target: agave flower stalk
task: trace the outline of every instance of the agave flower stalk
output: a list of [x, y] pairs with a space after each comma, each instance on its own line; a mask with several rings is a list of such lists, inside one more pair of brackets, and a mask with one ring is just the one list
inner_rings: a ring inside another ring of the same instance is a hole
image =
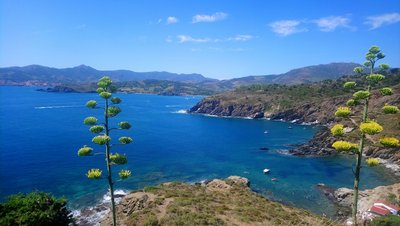
[[[354, 188], [352, 210], [352, 222], [354, 226], [357, 225], [357, 217], [358, 197], [362, 156], [365, 144], [366, 135], [375, 135], [380, 133], [384, 128], [376, 122], [368, 119], [369, 107], [369, 103], [371, 96], [371, 87], [386, 78], [382, 75], [375, 72], [374, 68], [377, 61], [384, 58], [385, 56], [377, 46], [372, 46], [366, 55], [366, 61], [363, 65], [370, 70], [365, 78], [368, 84], [366, 89], [357, 91], [353, 94], [353, 98], [346, 102], [346, 106], [352, 106], [363, 105], [362, 119], [359, 126], [360, 137], [358, 145], [343, 140], [337, 141], [331, 145], [338, 151], [345, 151], [354, 153], [356, 156], [356, 164], [354, 172]], [[348, 107], [339, 107], [334, 116], [347, 118], [351, 116], [351, 109]], [[395, 138], [383, 138], [379, 140], [382, 145], [387, 146], [394, 147], [398, 145], [398, 140]], [[400, 110], [395, 106], [385, 105], [381, 110], [386, 114], [396, 114]], [[344, 135], [342, 124], [337, 124], [330, 130], [334, 136], [340, 136]], [[379, 160], [374, 158], [370, 158], [366, 160], [367, 165], [371, 166], [375, 166], [379, 164]], [[386, 87], [380, 90], [381, 95], [391, 95], [394, 91], [390, 88]], [[351, 89], [358, 85], [354, 82], [346, 82], [343, 88]], [[363, 76], [364, 69], [361, 67], [355, 67], [354, 72]], [[390, 66], [386, 64], [382, 64], [378, 66], [382, 70], [386, 70]]]
[[[111, 78], [105, 77], [99, 79], [97, 93], [98, 91], [100, 97], [104, 99], [104, 108], [98, 107], [96, 100], [91, 100], [86, 103], [86, 107], [93, 109], [102, 109], [104, 112], [104, 123], [99, 123], [97, 118], [91, 116], [84, 119], [84, 124], [90, 126], [89, 131], [97, 135], [91, 140], [95, 144], [100, 145], [105, 147], [105, 153], [92, 153], [94, 149], [85, 145], [85, 146], [79, 149], [78, 156], [86, 156], [105, 155], [107, 172], [107, 178], [111, 199], [111, 208], [112, 212], [113, 226], [116, 226], [116, 216], [114, 192], [114, 184], [112, 176], [112, 165], [122, 165], [128, 162], [127, 156], [116, 153], [111, 155], [111, 143], [110, 130], [117, 129], [126, 130], [131, 128], [131, 125], [127, 122], [121, 122], [118, 124], [119, 128], [110, 128], [110, 119], [116, 117], [122, 110], [117, 106], [111, 106], [121, 103], [121, 99], [117, 97], [112, 97], [112, 93], [116, 91], [116, 89], [112, 84]], [[102, 171], [99, 169], [92, 169], [87, 172], [86, 176], [90, 179], [101, 179], [102, 175]], [[125, 145], [131, 143], [133, 140], [129, 136], [119, 137], [120, 145]], [[127, 170], [122, 170], [118, 173], [121, 179], [126, 179], [131, 175], [131, 171]]]

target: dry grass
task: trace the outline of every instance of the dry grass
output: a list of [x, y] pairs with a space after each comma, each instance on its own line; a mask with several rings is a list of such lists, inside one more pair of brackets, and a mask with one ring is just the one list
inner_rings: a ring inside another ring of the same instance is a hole
[[313, 214], [305, 210], [295, 208], [282, 205], [282, 204], [270, 201], [259, 195], [253, 192], [245, 186], [241, 186], [236, 184], [229, 184], [233, 187], [228, 191], [223, 191], [210, 190], [204, 186], [196, 185], [190, 185], [182, 183], [170, 183], [154, 187], [150, 187], [143, 189], [147, 192], [153, 194], [157, 197], [148, 206], [130, 215], [127, 225], [243, 225], [247, 226], [254, 225], [302, 225], [329, 226], [338, 225], [338, 223], [322, 217]]

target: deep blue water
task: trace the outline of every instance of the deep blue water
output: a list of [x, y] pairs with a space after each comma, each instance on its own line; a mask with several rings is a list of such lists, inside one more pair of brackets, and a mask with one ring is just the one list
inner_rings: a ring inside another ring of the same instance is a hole
[[[134, 176], [125, 181], [116, 181], [116, 188], [132, 190], [167, 181], [177, 181], [194, 182], [210, 178], [222, 178], [232, 175], [240, 175], [250, 179], [252, 189], [268, 197], [321, 213], [331, 214], [333, 210], [332, 204], [314, 187], [318, 183], [324, 183], [333, 187], [352, 186], [353, 177], [351, 171], [352, 159], [343, 157], [315, 158], [300, 158], [280, 154], [276, 151], [289, 149], [288, 144], [305, 143], [317, 129], [311, 126], [294, 125], [283, 122], [210, 117], [176, 113], [180, 110], [189, 108], [199, 101], [202, 97], [171, 97], [151, 95], [116, 94], [124, 100], [121, 105], [122, 113], [110, 122], [130, 121], [134, 128], [127, 131], [113, 131], [112, 138], [124, 135], [132, 136], [134, 141], [131, 145], [115, 147], [114, 152], [125, 153], [129, 159], [129, 163], [122, 167], [114, 167], [114, 172], [121, 168], [131, 169]], [[96, 94], [66, 94], [37, 92], [33, 87], [0, 87], [0, 188], [1, 200], [13, 193], [31, 191], [35, 189], [52, 192], [55, 196], [64, 196], [68, 198], [73, 209], [95, 204], [107, 190], [106, 180], [93, 181], [86, 178], [85, 174], [89, 168], [101, 168], [105, 174], [104, 156], [84, 157], [77, 157], [77, 150], [85, 144], [90, 145], [101, 151], [101, 147], [91, 144], [92, 135], [82, 122], [85, 117], [92, 115], [102, 118], [99, 110], [88, 109], [83, 105], [90, 99], [100, 100]], [[362, 170], [362, 189], [395, 182], [383, 167], [369, 168], [365, 166]], [[262, 173], [264, 167], [272, 170], [268, 176]], [[260, 151], [259, 147], [269, 147], [269, 151]], [[272, 177], [278, 178], [275, 182], [271, 181]]]

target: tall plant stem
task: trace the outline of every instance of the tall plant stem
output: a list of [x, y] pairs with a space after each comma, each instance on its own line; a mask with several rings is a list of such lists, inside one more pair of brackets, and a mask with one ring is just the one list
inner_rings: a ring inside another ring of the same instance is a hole
[[[358, 199], [359, 185], [360, 177], [361, 163], [363, 150], [365, 139], [365, 135], [366, 134], [362, 133], [360, 139], [359, 148], [357, 153], [356, 164], [355, 176], [354, 185], [353, 196], [352, 217], [353, 225], [356, 226], [357, 224], [357, 217]], [[369, 98], [366, 98], [364, 105], [364, 110], [363, 115], [362, 122], [366, 122], [367, 121], [368, 113], [369, 102]], [[371, 89], [371, 88], [370, 84], [367, 89], [369, 93]]]
[[[106, 143], [106, 157], [108, 176], [108, 180], [110, 193], [111, 199], [113, 223], [113, 226], [116, 226], [116, 214], [114, 198], [113, 184], [112, 179], [112, 175], [110, 157], [110, 145], [108, 140]], [[105, 125], [106, 135], [109, 136], [109, 132], [108, 119], [108, 108], [109, 106], [108, 99], [106, 99], [105, 106], [105, 113], [104, 111], [105, 119]]]

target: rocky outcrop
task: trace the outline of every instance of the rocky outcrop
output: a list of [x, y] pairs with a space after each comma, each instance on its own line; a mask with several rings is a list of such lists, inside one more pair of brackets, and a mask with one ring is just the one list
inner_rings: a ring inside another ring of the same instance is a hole
[[[396, 198], [396, 199], [400, 198], [400, 183], [395, 184], [386, 186], [380, 186], [373, 189], [370, 189], [359, 191], [358, 211], [362, 213], [368, 210], [376, 201], [381, 200], [387, 200], [390, 195]], [[343, 188], [338, 188], [334, 193], [335, 200], [339, 205], [347, 207], [351, 207], [353, 200], [353, 189]]]
[[245, 103], [241, 103], [224, 105], [220, 100], [214, 99], [209, 99], [205, 98], [190, 109], [189, 112], [190, 113], [206, 114], [224, 117], [228, 116], [233, 117], [243, 117], [260, 118], [264, 117], [264, 108], [261, 104], [255, 105]]
[[282, 119], [288, 121], [296, 120], [296, 123], [313, 123], [315, 122], [321, 124], [327, 124], [333, 122], [334, 119], [333, 114], [336, 110], [337, 106], [343, 105], [347, 101], [348, 97], [336, 97], [338, 98], [333, 98], [316, 103], [309, 103], [292, 108], [284, 110], [280, 110], [271, 114], [269, 117], [273, 120]]
[[298, 156], [326, 156], [333, 155], [337, 153], [335, 149], [334, 150], [331, 146], [335, 139], [333, 136], [331, 136], [330, 130], [326, 127], [321, 127], [321, 129], [317, 132], [311, 140], [304, 144], [299, 145], [295, 148], [289, 151], [290, 154]]

